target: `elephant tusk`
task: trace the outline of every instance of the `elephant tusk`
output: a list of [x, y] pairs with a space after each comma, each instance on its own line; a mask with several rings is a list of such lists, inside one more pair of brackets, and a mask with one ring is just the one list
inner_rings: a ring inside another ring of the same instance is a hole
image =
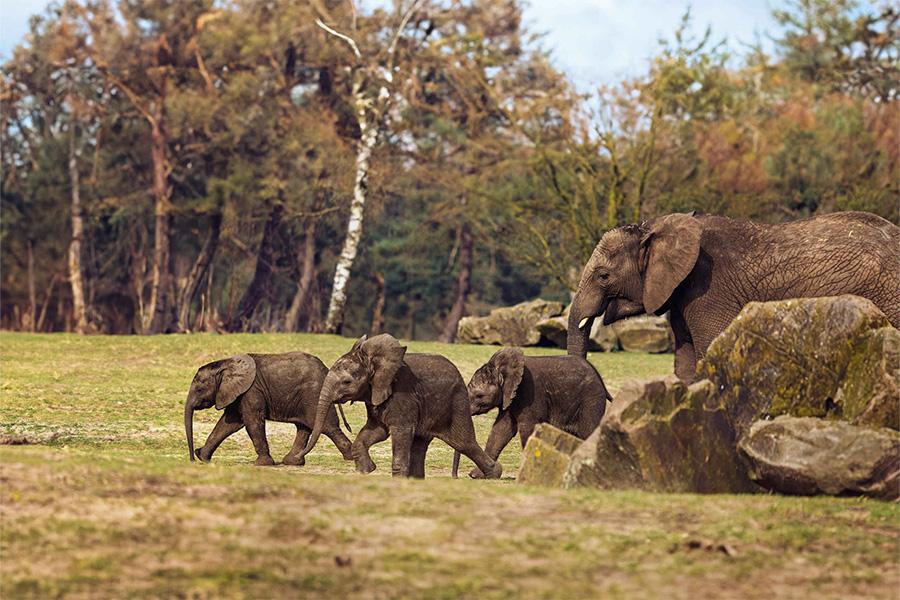
[[590, 319], [586, 317], [582, 319], [579, 323], [578, 328], [580, 329], [584, 329], [588, 323]]

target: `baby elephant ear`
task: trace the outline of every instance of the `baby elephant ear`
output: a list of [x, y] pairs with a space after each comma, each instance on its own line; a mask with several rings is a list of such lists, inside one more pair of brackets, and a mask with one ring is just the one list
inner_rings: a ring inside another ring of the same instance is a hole
[[397, 372], [402, 365], [406, 350], [395, 337], [386, 334], [381, 334], [364, 341], [361, 346], [361, 350], [365, 354], [370, 379], [371, 395], [372, 404], [377, 406], [385, 402], [392, 393], [392, 384]]
[[491, 360], [498, 375], [499, 381], [502, 391], [502, 400], [501, 409], [505, 410], [509, 408], [523, 377], [525, 361], [525, 357], [522, 351], [516, 348], [505, 348], [495, 353]]
[[256, 363], [248, 354], [241, 354], [224, 361], [220, 373], [220, 381], [216, 396], [216, 409], [222, 410], [236, 400], [238, 396], [246, 392], [254, 381], [256, 374]]

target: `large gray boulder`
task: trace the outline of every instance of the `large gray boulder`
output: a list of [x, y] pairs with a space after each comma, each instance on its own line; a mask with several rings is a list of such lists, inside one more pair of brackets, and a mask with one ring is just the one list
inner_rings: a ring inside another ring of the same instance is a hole
[[810, 495], [822, 494], [837, 495], [861, 495], [890, 500], [900, 498], [900, 433], [891, 429], [862, 427], [839, 421], [781, 416], [773, 420], [754, 422], [738, 446], [750, 466], [750, 478], [767, 489], [787, 494]]
[[538, 299], [508, 307], [494, 309], [485, 317], [463, 317], [458, 324], [458, 339], [459, 343], [480, 344], [492, 344], [508, 346], [533, 346], [539, 343], [541, 335], [537, 328], [538, 323], [551, 317], [562, 315], [563, 305], [559, 302]]
[[611, 325], [623, 350], [631, 352], [665, 353], [672, 350], [672, 338], [667, 318], [660, 316], [646, 315], [624, 319], [616, 322]]
[[811, 298], [748, 304], [734, 321], [712, 342], [698, 370], [699, 376], [710, 379], [716, 386], [737, 432], [741, 435], [757, 420], [778, 415], [839, 418], [855, 424], [898, 429], [900, 423], [900, 334], [872, 302], [859, 296]]
[[582, 443], [581, 439], [548, 424], [538, 424], [529, 438], [523, 451], [521, 464], [516, 479], [518, 483], [544, 486], [561, 487], [563, 483], [563, 477], [567, 469], [571, 456]]
[[688, 386], [672, 375], [661, 379], [627, 382], [610, 405], [599, 427], [573, 454], [563, 478], [564, 487], [588, 486], [609, 489], [639, 489], [656, 491], [709, 493], [724, 492], [746, 492], [755, 490], [735, 450], [735, 436], [721, 402], [717, 399], [713, 383], [704, 380]]

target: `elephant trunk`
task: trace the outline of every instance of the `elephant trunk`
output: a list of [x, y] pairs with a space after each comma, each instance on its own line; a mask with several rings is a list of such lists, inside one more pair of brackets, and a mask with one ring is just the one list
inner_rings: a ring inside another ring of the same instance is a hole
[[452, 467], [452, 478], [458, 478], [458, 471], [460, 460], [460, 453], [457, 449], [454, 452]]
[[569, 316], [567, 334], [567, 354], [587, 358], [588, 339], [593, 325], [594, 317], [590, 316], [585, 319], [579, 305], [579, 297], [577, 294], [571, 305]]
[[190, 398], [187, 399], [184, 410], [184, 423], [190, 459], [191, 461], [195, 461], [193, 433], [193, 421], [194, 405]]
[[306, 446], [299, 454], [297, 458], [303, 458], [314, 448], [324, 427], [328, 412], [331, 407], [333, 394], [331, 392], [330, 388], [323, 387], [317, 407], [314, 425]]

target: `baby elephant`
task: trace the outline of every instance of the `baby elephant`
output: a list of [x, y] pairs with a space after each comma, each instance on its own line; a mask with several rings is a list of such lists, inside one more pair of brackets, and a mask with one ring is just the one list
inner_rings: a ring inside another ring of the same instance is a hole
[[[607, 399], [612, 400], [599, 374], [586, 359], [576, 356], [560, 356], [526, 357], [520, 349], [506, 348], [495, 353], [490, 360], [475, 372], [467, 387], [471, 413], [475, 415], [483, 414], [494, 408], [499, 409], [485, 448], [488, 455], [496, 460], [518, 430], [523, 448], [538, 423], [548, 423], [582, 439], [586, 439], [600, 423], [605, 411]], [[453, 477], [457, 475], [459, 456], [456, 452], [453, 464]], [[471, 477], [482, 477], [481, 471], [477, 468], [470, 473]]]
[[[303, 466], [305, 460], [297, 455], [306, 445], [316, 413], [316, 405], [327, 369], [317, 357], [301, 352], [278, 354], [242, 354], [202, 366], [193, 378], [184, 411], [185, 428], [190, 456], [194, 461], [193, 434], [193, 411], [214, 406], [224, 412], [203, 446], [196, 451], [196, 457], [205, 462], [210, 460], [217, 447], [230, 435], [245, 427], [257, 453], [256, 465], [266, 466], [275, 464], [270, 454], [265, 433], [265, 420], [293, 423], [297, 429], [293, 447], [283, 459], [283, 464]], [[352, 459], [350, 441], [340, 429], [335, 409], [331, 407], [323, 417], [320, 427], [335, 444], [346, 460]]]
[[364, 336], [357, 341], [349, 352], [337, 360], [329, 371], [322, 388], [313, 431], [301, 458], [314, 447], [329, 415], [334, 411], [333, 405], [351, 401], [365, 401], [368, 419], [353, 443], [352, 451], [358, 472], [368, 473], [376, 468], [368, 452], [371, 445], [392, 437], [392, 476], [424, 477], [426, 451], [433, 438], [439, 438], [472, 460], [488, 477], [495, 478], [501, 476], [501, 466], [493, 460], [478, 446], [463, 380], [454, 364], [442, 356], [423, 354], [406, 354], [406, 348], [390, 335], [382, 334], [368, 339]]

